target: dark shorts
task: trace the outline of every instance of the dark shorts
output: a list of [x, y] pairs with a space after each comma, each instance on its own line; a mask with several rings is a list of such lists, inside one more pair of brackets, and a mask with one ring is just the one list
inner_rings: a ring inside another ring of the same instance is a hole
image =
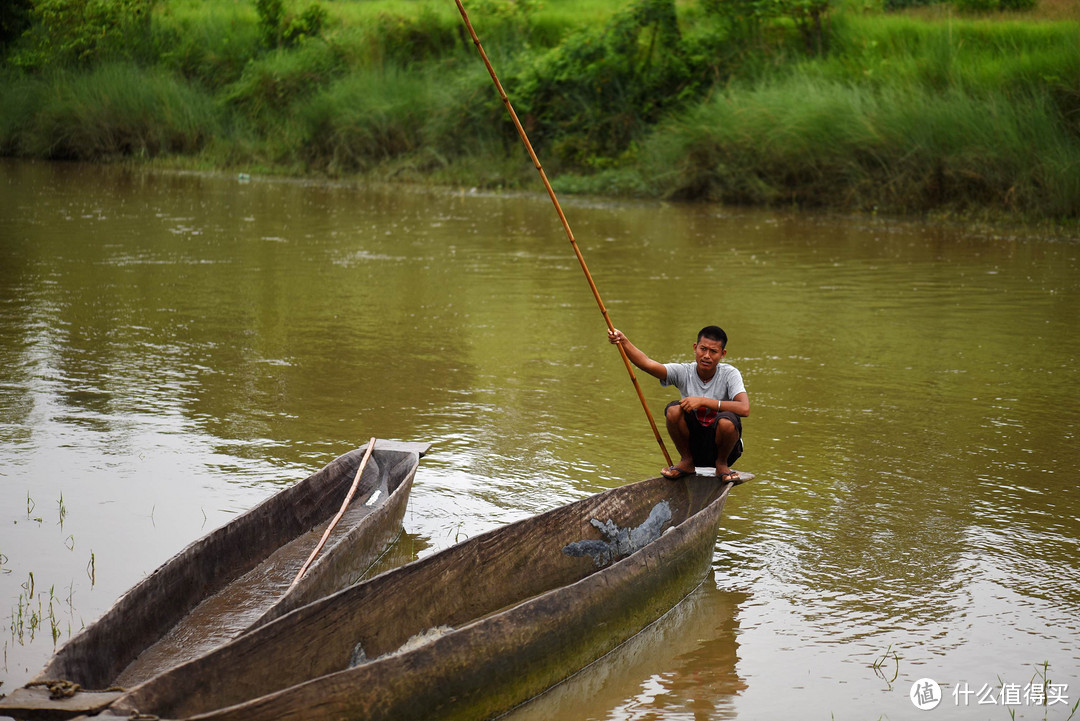
[[[721, 417], [730, 420], [734, 425], [739, 434], [739, 438], [727, 459], [727, 466], [732, 466], [742, 454], [743, 450], [741, 417], [730, 411], [721, 411], [708, 426], [700, 423], [694, 413], [684, 413], [689, 433], [690, 448], [695, 466], [714, 467], [718, 456], [718, 450], [715, 442], [716, 424]], [[678, 405], [680, 401], [673, 401], [666, 406]]]

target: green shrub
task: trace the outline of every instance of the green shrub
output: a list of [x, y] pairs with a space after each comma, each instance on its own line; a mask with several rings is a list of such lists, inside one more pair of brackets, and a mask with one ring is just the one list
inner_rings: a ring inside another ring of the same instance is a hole
[[320, 37], [327, 18], [327, 11], [317, 3], [312, 3], [298, 15], [286, 14], [283, 0], [255, 0], [255, 6], [259, 21], [258, 25], [264, 46], [271, 49], [292, 47], [306, 38]]
[[251, 17], [237, 11], [236, 6], [216, 4], [197, 14], [179, 17], [165, 16], [159, 25], [158, 33], [163, 50], [160, 54], [160, 62], [186, 79], [197, 82], [211, 90], [217, 90], [238, 81], [249, 61], [260, 53], [260, 38]]
[[4, 49], [13, 41], [20, 37], [24, 31], [30, 24], [33, 5], [32, 0], [6, 0], [0, 6], [0, 52]]
[[604, 27], [579, 31], [521, 71], [513, 81], [515, 106], [535, 132], [530, 134], [538, 145], [548, 145], [556, 158], [575, 166], [588, 166], [596, 155], [616, 156], [665, 110], [689, 95], [702, 77], [690, 66], [672, 0], [640, 0], [616, 16]]
[[30, 26], [10, 60], [15, 66], [32, 69], [60, 65], [77, 64], [85, 67], [97, 62], [125, 59], [149, 60], [155, 48], [151, 25], [153, 8], [158, 0], [36, 0], [30, 18]]
[[272, 49], [280, 46], [284, 22], [284, 5], [283, 0], [255, 0], [255, 6], [258, 17], [258, 25], [264, 46]]
[[247, 118], [258, 122], [270, 116], [291, 113], [294, 105], [309, 97], [344, 72], [344, 63], [335, 46], [324, 42], [310, 41], [290, 50], [278, 49], [248, 63], [240, 78], [223, 91], [223, 97], [230, 106], [237, 109]]
[[833, 0], [702, 0], [702, 6], [707, 13], [721, 19], [726, 25], [732, 40], [747, 45], [761, 45], [767, 33], [773, 33], [786, 23], [792, 24], [798, 32], [806, 52], [816, 55], [823, 55], [828, 50]]

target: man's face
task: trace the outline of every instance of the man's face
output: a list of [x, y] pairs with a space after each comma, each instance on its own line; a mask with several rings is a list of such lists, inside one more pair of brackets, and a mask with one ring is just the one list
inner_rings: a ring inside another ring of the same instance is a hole
[[721, 345], [720, 341], [702, 337], [694, 346], [696, 360], [699, 371], [710, 377], [714, 371], [726, 353], [726, 351]]

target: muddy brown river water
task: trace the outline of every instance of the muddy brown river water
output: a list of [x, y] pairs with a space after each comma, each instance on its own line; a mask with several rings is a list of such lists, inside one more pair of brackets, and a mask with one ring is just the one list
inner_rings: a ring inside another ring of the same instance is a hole
[[[184, 545], [372, 436], [434, 443], [417, 475], [402, 537], [386, 563], [398, 563], [599, 490], [657, 474], [664, 460], [547, 196], [270, 180], [5, 161], [0, 170], [0, 694], [24, 683], [67, 638]], [[742, 466], [758, 479], [732, 491], [717, 538], [712, 573], [694, 595], [624, 647], [513, 714], [511, 718], [608, 719], [1080, 719], [1080, 374], [1080, 239], [950, 228], [913, 221], [563, 198], [565, 210], [616, 326], [657, 360], [689, 360], [697, 328], [715, 322], [729, 332], [728, 358], [744, 374], [752, 405]], [[655, 417], [674, 394], [646, 376], [640, 380]]]

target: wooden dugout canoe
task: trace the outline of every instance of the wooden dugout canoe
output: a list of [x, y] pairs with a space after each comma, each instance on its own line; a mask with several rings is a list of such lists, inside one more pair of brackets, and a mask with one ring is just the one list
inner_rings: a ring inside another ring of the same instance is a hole
[[65, 644], [31, 683], [0, 700], [0, 714], [23, 718], [65, 718], [101, 709], [122, 695], [118, 692], [80, 692], [70, 698], [52, 699], [45, 683], [63, 679], [87, 689], [128, 688], [229, 641], [247, 629], [257, 627], [354, 582], [400, 534], [402, 520], [420, 457], [428, 451], [430, 444], [377, 440], [351, 503], [298, 584], [289, 587], [347, 497], [368, 445], [342, 455], [314, 474], [276, 494], [183, 550], [125, 593], [112, 608]]
[[695, 476], [674, 481], [658, 478], [614, 489], [477, 536], [438, 553], [384, 573], [297, 610], [240, 637], [213, 652], [163, 674], [122, 696], [105, 714], [153, 714], [159, 717], [226, 720], [302, 719], [306, 720], [440, 718], [477, 719], [495, 716], [535, 696], [615, 648], [666, 612], [699, 584], [710, 566], [721, 512], [731, 486], [713, 477]]

